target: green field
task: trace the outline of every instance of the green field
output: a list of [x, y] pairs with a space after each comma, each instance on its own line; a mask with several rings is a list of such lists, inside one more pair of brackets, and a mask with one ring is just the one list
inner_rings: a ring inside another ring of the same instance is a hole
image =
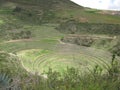
[[[53, 68], [52, 69], [60, 72], [64, 72], [67, 67], [72, 67], [79, 68], [82, 72], [91, 70], [96, 66], [94, 65], [99, 65], [101, 69], [103, 69], [105, 72], [107, 68], [108, 68], [111, 61], [112, 55], [107, 51], [102, 50], [93, 48], [91, 47], [78, 46], [73, 44], [65, 43], [61, 41], [60, 42], [61, 37], [65, 36], [65, 34], [61, 34], [61, 33], [54, 29], [56, 25], [54, 24], [43, 24], [45, 25], [37, 26], [23, 26], [28, 29], [30, 28], [32, 32], [33, 37], [30, 39], [11, 40], [2, 42], [0, 44], [0, 50], [3, 51], [16, 54], [20, 59], [23, 66], [28, 72], [35, 73], [35, 72], [42, 73], [45, 71], [48, 71], [49, 68]], [[118, 58], [116, 59], [120, 60], [120, 58]]]
[[[72, 8], [70, 5], [74, 5], [75, 4], [69, 2], [63, 3], [63, 0], [61, 3], [63, 4], [58, 4], [58, 6], [63, 6], [62, 8], [56, 7], [58, 8], [53, 8], [56, 6], [51, 7], [51, 9], [56, 11], [53, 12], [46, 7], [48, 6], [42, 6], [42, 11], [46, 10], [49, 12], [43, 12], [43, 16], [39, 16], [40, 14], [39, 8], [41, 8], [40, 6], [35, 3], [30, 3], [34, 1], [32, 1], [26, 4], [26, 1], [18, 1], [18, 2], [13, 0], [12, 2], [2, 2], [0, 7], [0, 50], [3, 51], [16, 54], [20, 57], [22, 63], [25, 69], [27, 69], [31, 72], [40, 72], [40, 73], [47, 69], [51, 67], [55, 70], [64, 71], [65, 67], [74, 67], [74, 66], [81, 69], [85, 69], [94, 67], [97, 63], [100, 67], [105, 69], [109, 64], [111, 60], [111, 55], [108, 51], [104, 51], [90, 47], [86, 47], [80, 46], [75, 45], [62, 42], [59, 40], [63, 37], [67, 35], [62, 33], [61, 33], [55, 29], [59, 26], [59, 24], [65, 21], [73, 19], [78, 21], [79, 22], [89, 22], [89, 24], [94, 23], [98, 23], [97, 26], [100, 23], [106, 23], [119, 24], [120, 22], [119, 20], [120, 18], [119, 16], [109, 15], [101, 15], [96, 12], [100, 12], [99, 11], [90, 9], [88, 9], [76, 6]], [[22, 32], [29, 31], [31, 32], [31, 38], [27, 39], [22, 39], [20, 38], [15, 40], [9, 35], [14, 34], [18, 34], [22, 31]], [[36, 54], [32, 53], [34, 50]], [[50, 15], [54, 15], [54, 17], [52, 16]], [[42, 19], [39, 18], [42, 17]], [[99, 15], [100, 17], [97, 16]]]
[[0, 3], [0, 90], [6, 90], [6, 88], [12, 90], [120, 90], [119, 84], [120, 84], [119, 80], [120, 76], [119, 64], [120, 58], [120, 46], [119, 48], [120, 43], [119, 38], [120, 40], [120, 16], [118, 15], [106, 14], [103, 13], [109, 11], [104, 11], [93, 9], [85, 8], [77, 5], [69, 0], [8, 0], [1, 0]]

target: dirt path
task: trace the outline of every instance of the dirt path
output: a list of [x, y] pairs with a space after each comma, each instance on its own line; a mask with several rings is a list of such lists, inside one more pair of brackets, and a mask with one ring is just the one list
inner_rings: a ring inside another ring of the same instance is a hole
[[60, 44], [67, 44], [65, 43], [60, 40], [58, 40]]
[[28, 42], [35, 41], [39, 41], [41, 40], [29, 39], [20, 39], [16, 40], [12, 40], [1, 42], [0, 44], [5, 44], [10, 43], [23, 42]]
[[3, 42], [5, 43], [11, 43], [14, 42], [12, 43], [16, 42], [29, 41], [33, 41], [33, 39], [19, 39], [17, 40], [11, 40]]
[[90, 37], [95, 38], [99, 38], [103, 39], [101, 38], [108, 39], [116, 39], [118, 37], [114, 36], [109, 36], [105, 35], [107, 36], [103, 35], [86, 35], [74, 34], [68, 34], [69, 37]]

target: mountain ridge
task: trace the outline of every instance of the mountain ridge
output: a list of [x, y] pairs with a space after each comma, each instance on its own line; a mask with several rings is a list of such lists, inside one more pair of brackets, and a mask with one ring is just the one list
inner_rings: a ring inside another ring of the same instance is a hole
[[[69, 0], [60, 0], [62, 1], [56, 0], [29, 0], [29, 3], [28, 0], [7, 0], [2, 2], [7, 3], [5, 2], [9, 3], [13, 3], [14, 5], [15, 6], [7, 7], [9, 9], [12, 7], [14, 7], [14, 9], [18, 8], [22, 10], [20, 11], [14, 12], [14, 16], [16, 16], [20, 18], [20, 20], [22, 16], [22, 18], [26, 18], [26, 15], [31, 16], [29, 17], [30, 19], [32, 15], [34, 18], [32, 19], [41, 20], [43, 22], [51, 22], [56, 23], [63, 22], [69, 19], [73, 19], [80, 22], [84, 22], [97, 23], [107, 23], [116, 24], [120, 24], [120, 19], [119, 21], [120, 17], [119, 12], [115, 11], [110, 11], [93, 9], [87, 8], [80, 6]], [[13, 9], [12, 11], [14, 11]]]

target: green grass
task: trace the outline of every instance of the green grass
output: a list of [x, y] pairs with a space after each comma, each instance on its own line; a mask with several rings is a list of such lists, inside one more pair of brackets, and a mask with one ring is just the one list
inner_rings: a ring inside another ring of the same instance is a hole
[[0, 20], [0, 25], [4, 23], [4, 21], [2, 20]]
[[[65, 44], [58, 41], [62, 38], [60, 37], [66, 36], [55, 29], [58, 25], [59, 24], [52, 24], [48, 23], [48, 24], [37, 25], [25, 23], [26, 22], [22, 23], [18, 18], [11, 16], [7, 16], [7, 18], [6, 19], [3, 15], [2, 18], [6, 23], [5, 28], [8, 22], [9, 23], [11, 22], [8, 20], [14, 21], [15, 19], [15, 23], [11, 26], [12, 31], [14, 31], [14, 28], [19, 27], [17, 30], [24, 30], [22, 31], [30, 30], [32, 34], [32, 38], [30, 40], [24, 41], [26, 40], [14, 41], [14, 40], [10, 42], [11, 41], [5, 41], [1, 43], [0, 44], [0, 50], [3, 51], [14, 53], [16, 53], [22, 57], [21, 61], [25, 69], [29, 70], [28, 71], [33, 73], [37, 72], [41, 73], [44, 71], [49, 71], [47, 70], [51, 67], [54, 71], [55, 70], [63, 73], [67, 66], [70, 67], [80, 68], [80, 70], [84, 70], [83, 69], [88, 71], [88, 68], [91, 69], [97, 64], [103, 69], [105, 70], [108, 67], [105, 65], [109, 65], [110, 61], [111, 60], [110, 55], [108, 52], [99, 50], [92, 48], [81, 47], [74, 45]], [[2, 28], [4, 28], [3, 26]], [[13, 26], [14, 25], [16, 26]]]
[[[103, 14], [102, 15], [98, 13], [100, 11], [98, 10], [93, 9], [89, 9], [78, 7], [77, 8], [74, 4], [75, 7], [71, 7], [72, 4], [67, 2], [63, 3], [65, 2], [61, 1], [61, 4], [56, 4], [60, 7], [57, 8], [53, 5], [53, 7], [49, 7], [52, 9], [50, 11], [48, 7], [48, 6], [44, 5], [37, 5], [42, 3], [40, 3], [36, 1], [37, 2], [29, 1], [29, 2], [22, 0], [24, 1], [20, 1], [8, 2], [2, 3], [0, 11], [0, 15], [4, 15], [8, 14], [11, 15], [13, 10], [16, 6], [22, 7], [23, 10], [19, 13], [14, 13], [14, 15], [12, 16], [16, 17], [21, 20], [25, 22], [31, 24], [34, 20], [34, 23], [39, 24], [41, 23], [39, 22], [51, 22], [49, 23], [53, 22], [56, 23], [56, 22], [58, 23], [62, 21], [62, 19], [71, 19], [71, 18], [76, 20], [80, 22], [98, 23], [109, 23], [120, 24], [120, 20], [119, 22], [120, 17], [118, 14], [118, 16]], [[45, 12], [43, 12], [44, 13], [43, 16], [39, 15], [42, 13], [38, 10], [40, 10], [41, 6], [42, 6], [43, 10], [44, 11], [45, 11], [47, 7], [47, 12], [45, 16]], [[31, 13], [33, 16], [30, 17], [27, 15]], [[49, 13], [50, 15], [52, 11], [53, 17], [49, 16]], [[46, 17], [47, 18], [42, 19], [39, 17]], [[51, 3], [50, 5], [54, 4], [52, 2], [51, 0], [50, 4]]]
[[4, 9], [6, 10], [2, 9], [0, 10], [0, 14], [11, 14], [12, 12], [11, 8], [10, 10], [8, 9], [9, 10]]
[[[61, 13], [57, 13], [59, 17], [62, 17], [70, 19], [72, 15], [72, 19], [73, 18], [77, 19], [75, 20], [81, 22], [98, 23], [104, 23], [113, 24], [117, 24], [118, 23], [119, 25], [120, 21], [119, 23], [120, 16], [108, 15], [107, 14], [103, 15], [102, 15], [98, 13], [95, 12], [98, 12], [93, 10], [89, 11], [89, 12], [83, 9], [82, 10], [80, 9], [76, 9], [72, 10], [70, 9], [66, 9], [68, 10], [58, 11]], [[94, 11], [94, 13], [92, 13], [90, 12], [92, 11], [92, 12]]]
[[[109, 53], [101, 50], [102, 51], [95, 49], [91, 49], [93, 48], [86, 49], [82, 47], [80, 48], [76, 48], [80, 50], [75, 50], [74, 52], [73, 49], [71, 54], [70, 52], [72, 51], [66, 51], [68, 52], [63, 51], [53, 50], [54, 49], [50, 50], [46, 50], [42, 49], [44, 50], [39, 49], [23, 50], [17, 53], [20, 58], [21, 56], [22, 62], [23, 64], [26, 69], [29, 69], [30, 72], [35, 72], [33, 73], [37, 72], [42, 73], [45, 71], [48, 71], [49, 68], [51, 68], [55, 71], [64, 72], [64, 71], [66, 68], [67, 67], [72, 67], [79, 68], [79, 70], [84, 71], [88, 71], [90, 69], [92, 70], [93, 69], [95, 65], [99, 65], [104, 71], [105, 73], [107, 69], [108, 68], [111, 61], [111, 57]], [[73, 47], [75, 47], [74, 44]], [[120, 59], [118, 58], [117, 58], [118, 60]], [[77, 52], [79, 53], [74, 53]], [[64, 47], [63, 49], [65, 49]], [[33, 53], [34, 51], [34, 55]]]
[[[0, 50], [13, 53], [16, 53], [21, 59], [22, 64], [26, 70], [32, 73], [38, 72], [41, 73], [45, 71], [48, 71], [49, 68], [52, 68], [55, 72], [55, 70], [63, 73], [67, 66], [69, 67], [73, 67], [78, 68], [82, 71], [88, 71], [88, 69], [93, 69], [93, 68], [97, 63], [105, 72], [106, 70], [106, 69], [110, 63], [111, 59], [111, 55], [109, 52], [102, 50], [91, 48], [83, 47], [75, 45], [64, 43], [59, 42], [59, 40], [66, 34], [62, 34], [56, 30], [55, 31], [55, 26], [56, 28], [57, 24], [44, 24], [37, 26], [39, 25], [34, 26], [30, 25], [24, 25], [23, 30], [30, 30], [32, 33], [32, 38], [27, 40], [9, 41], [5, 41], [1, 43], [0, 44]], [[119, 58], [118, 59], [119, 61]]]
[[[74, 8], [68, 5], [63, 3], [64, 0], [62, 0], [62, 4], [57, 4], [59, 8], [52, 8], [53, 11], [51, 12], [46, 13], [45, 20], [41, 21], [40, 22], [40, 18], [43, 16], [37, 15], [41, 13], [40, 11], [41, 5], [39, 5], [33, 0], [30, 1], [26, 3], [27, 0], [26, 1], [22, 0], [18, 0], [13, 3], [8, 2], [2, 3], [0, 3], [0, 33], [5, 33], [4, 35], [0, 37], [0, 51], [4, 51], [8, 53], [9, 57], [7, 58], [7, 62], [1, 63], [0, 64], [0, 70], [1, 68], [5, 69], [4, 72], [7, 72], [7, 70], [13, 75], [15, 71], [16, 74], [13, 79], [15, 78], [15, 79], [21, 81], [18, 83], [21, 83], [22, 90], [50, 90], [48, 86], [52, 85], [53, 84], [58, 85], [57, 88], [52, 90], [59, 90], [58, 87], [59, 87], [63, 90], [102, 90], [106, 87], [108, 88], [104, 90], [115, 90], [116, 82], [113, 82], [115, 78], [108, 80], [107, 77], [98, 76], [94, 76], [88, 75], [90, 71], [94, 70], [96, 65], [97, 65], [103, 70], [102, 74], [106, 72], [109, 70], [111, 62], [112, 54], [105, 50], [97, 49], [93, 48], [98, 46], [96, 45], [93, 47], [84, 47], [62, 42], [59, 40], [67, 34], [63, 34], [56, 30], [56, 27], [62, 22], [70, 19], [74, 19], [80, 22], [99, 23], [105, 23], [120, 24], [120, 16], [104, 15], [98, 14], [99, 11], [96, 10], [86, 9], [75, 7]], [[31, 31], [32, 35], [32, 38], [26, 40], [22, 39], [18, 40], [11, 40], [8, 35], [9, 32], [17, 32], [20, 31]], [[75, 72], [74, 74], [74, 70], [75, 69], [66, 71], [67, 67], [72, 67], [80, 69], [80, 73], [86, 72], [88, 72], [84, 74], [83, 73], [84, 77], [77, 77]], [[48, 72], [49, 77], [49, 73], [51, 77], [45, 80], [44, 78], [44, 80], [34, 74], [37, 72], [40, 74], [44, 72]], [[55, 72], [50, 73], [49, 68], [52, 68], [54, 72], [55, 71], [62, 73], [63, 76], [65, 72], [69, 75], [56, 80], [57, 76]], [[17, 6], [22, 7], [22, 11], [20, 12], [12, 13], [13, 9]], [[70, 85], [74, 83], [74, 78], [76, 78], [76, 81], [80, 81], [80, 83], [79, 82], [75, 83], [75, 85], [79, 84], [76, 88], [77, 89], [72, 88], [74, 85]], [[30, 75], [23, 75], [24, 72], [23, 67], [27, 73], [28, 71]], [[49, 16], [50, 13], [54, 14], [56, 16], [51, 18]], [[43, 24], [47, 18], [50, 18], [50, 20], [48, 20], [47, 24]], [[6, 59], [2, 58], [1, 60], [1, 53], [0, 54], [0, 63], [3, 59], [4, 62]], [[120, 57], [116, 57], [116, 60], [119, 61]], [[42, 8], [44, 9], [49, 6], [46, 6]], [[52, 82], [49, 81], [53, 78]], [[33, 16], [27, 16], [31, 14]], [[16, 79], [16, 76], [19, 77]], [[101, 35], [101, 37], [105, 37], [103, 36]], [[2, 64], [5, 66], [1, 66]], [[96, 75], [95, 73], [92, 75]], [[25, 82], [28, 81], [28, 83]], [[99, 41], [98, 44], [99, 46]], [[45, 83], [40, 83], [43, 82]], [[107, 85], [109, 86], [104, 86]], [[40, 88], [43, 87], [45, 88]]]
[[[21, 57], [19, 61], [18, 57], [15, 54], [0, 52], [0, 70], [4, 69], [4, 71], [0, 72], [0, 76], [1, 84], [3, 85], [2, 87], [6, 88], [6, 85], [10, 88], [20, 88], [23, 90], [32, 90], [30, 89], [39, 90], [39, 89], [46, 90], [52, 90], [50, 89], [57, 90], [101, 90], [118, 90], [119, 86], [119, 75], [120, 73], [119, 68], [119, 64], [115, 61], [118, 61], [116, 59], [111, 63], [109, 68], [107, 70], [107, 75], [106, 73], [102, 74], [101, 69], [100, 69], [102, 64], [99, 64], [97, 68], [93, 65], [93, 70], [90, 70], [90, 67], [89, 69], [90, 73], [84, 72], [86, 73], [82, 73], [82, 72], [84, 69], [85, 71], [85, 65], [84, 61], [86, 60], [88, 61], [89, 65], [96, 64], [97, 66], [97, 58], [94, 63], [93, 57], [95, 60], [95, 57], [87, 56], [89, 59], [90, 57], [89, 62], [85, 55], [83, 54], [78, 54], [79, 58], [83, 58], [84, 67], [83, 68], [81, 67], [78, 68], [79, 69], [65, 67], [67, 66], [64, 64], [74, 64], [76, 58], [74, 58], [74, 62], [68, 61], [64, 59], [59, 59], [63, 57], [61, 54], [58, 58], [53, 52], [52, 52], [48, 50], [37, 49], [33, 49], [29, 50], [25, 50], [18, 52], [19, 57]], [[45, 78], [38, 76], [41, 73], [35, 73], [39, 70], [42, 70], [42, 68], [47, 71], [43, 73], [47, 75], [47, 78]], [[22, 60], [22, 64], [25, 65], [24, 67], [27, 71], [32, 73], [33, 74], [28, 73], [22, 68], [20, 60]], [[11, 82], [11, 80], [15, 80], [17, 79], [20, 84], [18, 84], [16, 85], [16, 82]], [[29, 63], [32, 58], [36, 60], [37, 60], [37, 61]], [[99, 51], [101, 52], [95, 53], [98, 54], [104, 54], [104, 51]], [[52, 68], [53, 69], [49, 68], [48, 70], [48, 63]], [[67, 60], [69, 56], [66, 56], [65, 54], [64, 58], [67, 58]], [[60, 68], [60, 72], [58, 72], [59, 69], [57, 68]], [[64, 73], [61, 74], [62, 70]], [[82, 71], [81, 70], [79, 71], [80, 68], [82, 69]], [[35, 71], [30, 71], [33, 69]], [[14, 86], [11, 87], [11, 85], [15, 85]], [[89, 52], [86, 54], [90, 54]], [[79, 63], [78, 61], [77, 59], [77, 63]], [[76, 63], [74, 66], [77, 65]], [[18, 85], [20, 86], [18, 87], [17, 85]], [[53, 71], [56, 70], [58, 71]], [[64, 66], [64, 70], [63, 68]], [[27, 80], [27, 84], [26, 82]], [[29, 82], [29, 86], [28, 84]]]

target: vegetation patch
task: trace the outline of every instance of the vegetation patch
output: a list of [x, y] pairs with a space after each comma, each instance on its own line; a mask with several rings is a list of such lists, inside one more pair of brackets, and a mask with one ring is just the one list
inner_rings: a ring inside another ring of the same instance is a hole
[[[20, 63], [22, 62], [20, 62], [18, 57], [15, 55], [11, 53], [3, 52], [5, 51], [0, 51], [0, 72], [5, 73], [7, 73], [9, 75], [16, 75], [20, 72], [23, 70], [24, 71], [24, 69], [23, 69], [21, 64]], [[19, 69], [19, 72], [18, 71]]]
[[99, 46], [97, 47], [101, 47], [106, 45], [107, 47], [107, 43], [110, 44], [114, 39], [114, 37], [104, 36], [99, 36], [101, 35], [97, 36], [93, 35], [88, 35], [74, 34], [69, 34], [71, 35], [66, 35], [66, 36], [61, 38], [61, 41], [74, 44], [78, 44], [77, 45], [89, 47], [93, 45], [96, 45], [96, 48], [98, 44]]
[[[118, 36], [120, 35], [120, 16], [116, 15], [100, 14], [102, 11], [91, 9], [87, 9], [82, 7], [75, 4], [69, 0], [9, 0], [0, 0], [0, 90], [120, 90], [120, 49], [120, 45]], [[105, 50], [109, 49], [111, 52]]]
[[3, 20], [0, 20], [0, 25], [5, 23], [4, 22]]
[[[41, 75], [38, 73], [37, 72], [33, 74], [29, 73], [27, 73], [21, 68], [19, 67], [22, 63], [20, 63], [16, 65], [16, 62], [14, 65], [15, 58], [13, 62], [13, 58], [15, 57], [17, 57], [17, 56], [13, 54], [9, 54], [4, 52], [0, 52], [0, 70], [1, 69], [3, 68], [5, 69], [1, 72], [0, 73], [0, 81], [1, 81], [0, 85], [0, 89], [10, 89], [12, 90], [17, 89], [28, 90], [26, 89], [32, 90], [30, 89], [40, 90], [38, 89], [47, 90], [84, 90], [88, 90], [86, 89], [93, 90], [97, 90], [95, 89], [102, 90], [108, 90], [106, 89], [113, 90], [118, 90], [119, 87], [120, 89], [119, 82], [119, 78], [120, 72], [119, 65], [120, 65], [118, 61], [116, 60], [116, 56], [112, 59], [111, 63], [107, 69], [107, 72], [103, 74], [103, 71], [99, 65], [95, 65], [91, 71], [89, 68], [89, 73], [83, 73], [77, 69], [72, 67], [70, 68], [68, 67], [65, 69], [63, 74], [50, 68], [49, 68], [47, 72], [45, 72], [42, 74]], [[1, 67], [1, 65], [5, 65], [7, 64], [3, 64], [3, 62], [7, 62], [8, 58], [10, 60], [10, 58], [8, 57], [11, 57], [12, 59], [12, 63], [8, 62], [7, 65], [9, 64], [12, 65], [12, 69], [10, 66], [9, 68], [12, 73], [9, 73], [5, 71], [8, 69], [3, 67], [6, 67], [4, 66]], [[32, 49], [31, 51], [25, 50], [25, 52], [29, 55], [41, 51], [40, 49]], [[14, 73], [14, 75], [13, 76], [13, 71], [16, 69], [14, 68], [18, 68]], [[42, 50], [43, 54], [47, 52], [46, 51]], [[47, 77], [43, 76], [46, 75]], [[37, 61], [36, 64], [38, 63]], [[16, 75], [15, 73], [16, 71]], [[102, 81], [102, 85], [101, 83]], [[111, 86], [112, 84], [112, 88]]]
[[[55, 71], [61, 72], [63, 73], [66, 68], [67, 67], [71, 67], [80, 68], [78, 69], [82, 71], [81, 72], [83, 72], [82, 70], [84, 69], [84, 71], [88, 71], [88, 67], [89, 69], [93, 69], [93, 68], [96, 64], [100, 66], [104, 71], [104, 73], [109, 66], [110, 62], [109, 58], [110, 59], [111, 59], [110, 57], [108, 58], [109, 55], [105, 55], [105, 52], [98, 52], [91, 49], [90, 50], [86, 49], [85, 50], [82, 46], [79, 53], [79, 54], [74, 52], [74, 50], [72, 50], [75, 54], [73, 55], [70, 51], [64, 50], [67, 49], [62, 46], [62, 48], [60, 47], [58, 47], [62, 49], [65, 51], [58, 51], [58, 49], [56, 53], [56, 50], [52, 50], [36, 49], [27, 50], [19, 51], [17, 54], [21, 59], [23, 65], [25, 69], [32, 73], [38, 72], [40, 74], [44, 72], [44, 71], [48, 71], [50, 67], [51, 68]], [[118, 60], [120, 59], [118, 58], [117, 58]], [[78, 50], [79, 52], [79, 47]]]
[[104, 34], [109, 35], [119, 35], [120, 33], [120, 25], [118, 24], [110, 24], [96, 23], [80, 23], [74, 20], [69, 20], [65, 22], [60, 24], [57, 29], [61, 32], [63, 33], [74, 34], [103, 34], [106, 35]]
[[93, 38], [89, 36], [84, 36], [80, 35], [82, 36], [78, 35], [69, 35], [63, 38], [61, 38], [61, 41], [68, 43], [71, 43], [83, 46], [90, 47], [93, 43], [95, 41], [94, 38]]
[[30, 39], [32, 36], [31, 31], [23, 31], [17, 32], [13, 31], [15, 32], [10, 32], [8, 33], [9, 39], [15, 40], [22, 39]]

